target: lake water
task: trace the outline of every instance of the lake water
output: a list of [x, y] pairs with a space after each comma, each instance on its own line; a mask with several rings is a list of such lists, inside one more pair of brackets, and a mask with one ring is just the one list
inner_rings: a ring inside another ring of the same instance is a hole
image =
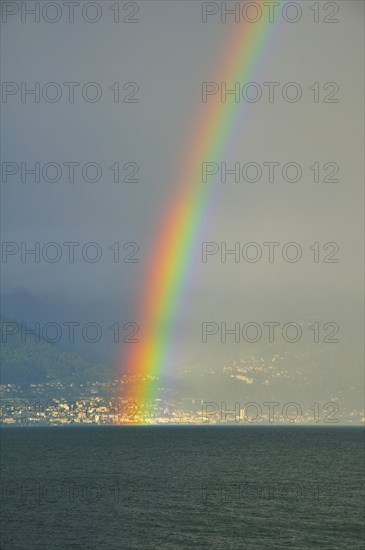
[[106, 549], [260, 549], [364, 549], [363, 506], [363, 467], [364, 433], [361, 428], [253, 427], [162, 427], [99, 427], [5, 428], [1, 430], [2, 487], [1, 550]]

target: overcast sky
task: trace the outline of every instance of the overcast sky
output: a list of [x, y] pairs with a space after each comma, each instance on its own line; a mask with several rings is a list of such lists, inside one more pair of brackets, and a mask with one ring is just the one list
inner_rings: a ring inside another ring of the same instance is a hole
[[[223, 72], [217, 64], [238, 24], [245, 33], [244, 23], [221, 23], [218, 14], [201, 23], [201, 2], [139, 2], [138, 23], [113, 23], [112, 2], [98, 2], [104, 12], [96, 24], [85, 22], [77, 11], [72, 25], [64, 12], [59, 22], [21, 23], [19, 12], [2, 25], [1, 81], [27, 84], [57, 82], [62, 86], [61, 101], [35, 103], [30, 96], [22, 103], [18, 92], [2, 103], [2, 161], [31, 164], [57, 162], [99, 163], [104, 173], [99, 182], [82, 181], [80, 167], [75, 168], [75, 183], [68, 183], [66, 166], [58, 183], [34, 182], [30, 176], [22, 184], [19, 173], [2, 182], [3, 240], [19, 243], [80, 242], [74, 263], [68, 263], [65, 246], [59, 263], [21, 261], [20, 253], [8, 257], [3, 266], [2, 294], [6, 296], [3, 314], [25, 321], [98, 321], [108, 335], [95, 346], [78, 341], [72, 349], [110, 362], [115, 352], [107, 327], [115, 322], [135, 321], [138, 296], [146, 283], [146, 255], [155, 245], [156, 230], [176, 192], [184, 155], [196, 129], [196, 118], [201, 105], [201, 82], [214, 81]], [[362, 289], [363, 243], [363, 164], [363, 3], [358, 1], [339, 2], [339, 24], [314, 23], [308, 2], [301, 2], [304, 17], [295, 24], [287, 24], [280, 15], [262, 62], [256, 67], [255, 82], [280, 82], [277, 102], [269, 103], [266, 98], [255, 104], [239, 103], [234, 127], [221, 157], [202, 161], [239, 163], [279, 161], [277, 180], [270, 184], [264, 172], [261, 182], [220, 183], [218, 175], [207, 180], [215, 196], [205, 232], [196, 238], [196, 256], [183, 309], [176, 313], [174, 336], [178, 352], [171, 370], [198, 358], [203, 366], [238, 349], [232, 344], [222, 345], [217, 336], [208, 346], [201, 343], [201, 322], [275, 321], [317, 322], [335, 321], [341, 328], [333, 369], [346, 369], [361, 380]], [[269, 264], [265, 247], [263, 259], [256, 263], [227, 261], [221, 264], [219, 252], [201, 264], [201, 241], [226, 242], [229, 249], [236, 243], [279, 241], [278, 260]], [[117, 241], [121, 249], [126, 242], [137, 242], [139, 263], [114, 263], [110, 246]], [[138, 83], [137, 103], [114, 103], [110, 86], [119, 81], [122, 95], [134, 90], [122, 88], [128, 81]], [[308, 169], [318, 161], [321, 179], [332, 170], [322, 168], [328, 162], [339, 164], [338, 183], [313, 183], [313, 170]], [[122, 178], [134, 168], [128, 162], [139, 164], [138, 183], [114, 183], [110, 165], [120, 162]], [[92, 264], [79, 257], [82, 244], [96, 241], [104, 252], [101, 261]], [[304, 175], [298, 183], [283, 182], [280, 168], [289, 161], [299, 163]], [[304, 97], [295, 104], [281, 100], [282, 85], [294, 81], [301, 85]], [[282, 261], [282, 246], [294, 240], [303, 248], [303, 259], [296, 263]], [[84, 101], [79, 90], [86, 82], [99, 82], [103, 95], [97, 103]], [[323, 85], [331, 81], [339, 85], [338, 103], [323, 103]], [[323, 263], [323, 244], [337, 242], [339, 263]], [[68, 103], [65, 82], [79, 82], [73, 103]], [[307, 248], [316, 242], [320, 243], [321, 262], [313, 263], [313, 252]], [[318, 81], [321, 101], [315, 104], [309, 87]], [[320, 18], [330, 14], [320, 11]]]

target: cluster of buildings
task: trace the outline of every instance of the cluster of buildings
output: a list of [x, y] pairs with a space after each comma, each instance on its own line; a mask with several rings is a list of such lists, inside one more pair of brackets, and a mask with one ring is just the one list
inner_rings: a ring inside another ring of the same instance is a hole
[[[121, 380], [108, 383], [100, 382], [67, 386], [59, 383], [34, 384], [25, 389], [13, 384], [4, 385], [0, 386], [0, 425], [17, 426], [82, 425], [158, 424], [200, 424], [202, 417], [202, 400], [184, 399], [178, 402], [155, 399], [153, 403], [144, 404], [143, 411], [137, 404], [118, 398], [116, 389], [126, 381]], [[74, 396], [78, 389], [78, 396]]]
[[[99, 425], [198, 425], [282, 425], [305, 424], [314, 425], [361, 424], [365, 420], [362, 411], [348, 411], [345, 416], [334, 400], [333, 409], [327, 405], [322, 412], [323, 404], [316, 411], [311, 407], [303, 407], [299, 404], [281, 403], [271, 407], [266, 403], [251, 402], [247, 403], [220, 403], [191, 398], [178, 401], [158, 399], [140, 406], [120, 399], [94, 395], [75, 399], [56, 398], [44, 399], [13, 397], [2, 397], [0, 401], [0, 425], [11, 426]], [[334, 409], [337, 414], [333, 414]]]
[[[351, 409], [344, 406], [344, 395], [335, 395], [329, 390], [320, 403], [297, 403], [290, 399], [273, 399], [274, 395], [290, 395], [284, 386], [298, 374], [293, 364], [291, 370], [285, 357], [278, 353], [267, 358], [251, 355], [229, 360], [223, 368], [210, 370], [206, 374], [207, 378], [218, 377], [216, 385], [225, 380], [233, 380], [236, 388], [241, 384], [239, 394], [241, 398], [223, 402], [191, 397], [183, 397], [164, 388], [160, 395], [170, 396], [139, 404], [129, 402], [120, 398], [126, 386], [136, 383], [155, 383], [156, 379], [141, 380], [125, 375], [116, 380], [76, 382], [51, 381], [23, 386], [12, 384], [0, 385], [0, 425], [13, 426], [94, 425], [132, 425], [137, 424], [152, 425], [261, 425], [280, 425], [303, 424], [315, 425], [346, 424], [358, 425], [364, 423], [364, 412], [355, 408]], [[261, 395], [260, 403], [246, 397], [251, 395]], [[184, 371], [186, 377], [190, 379], [194, 374], [193, 369]], [[267, 403], [278, 402], [275, 406]]]

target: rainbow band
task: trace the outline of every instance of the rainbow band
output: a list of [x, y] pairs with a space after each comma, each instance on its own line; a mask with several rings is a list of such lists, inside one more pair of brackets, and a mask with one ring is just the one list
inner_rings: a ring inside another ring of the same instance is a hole
[[[196, 244], [199, 240], [199, 232], [207, 211], [208, 198], [211, 188], [208, 184], [202, 184], [201, 170], [203, 161], [215, 161], [221, 156], [232, 133], [235, 118], [240, 114], [243, 104], [232, 102], [222, 103], [208, 100], [202, 107], [202, 114], [196, 130], [189, 140], [189, 146], [184, 160], [188, 159], [187, 169], [177, 184], [177, 189], [181, 191], [169, 208], [158, 234], [157, 245], [149, 261], [149, 267], [146, 277], [147, 284], [142, 293], [142, 298], [136, 316], [143, 324], [142, 341], [138, 344], [131, 344], [123, 361], [122, 369], [135, 374], [141, 379], [151, 376], [158, 377], [167, 370], [171, 345], [171, 330], [173, 326], [175, 313], [180, 309], [184, 296], [184, 287], [187, 281]], [[256, 23], [239, 24], [223, 59], [224, 72], [220, 75], [218, 82], [249, 82], [266, 48], [274, 24], [268, 21], [262, 20]], [[136, 403], [141, 407], [156, 397], [156, 389], [145, 384], [138, 385], [132, 390], [128, 390], [122, 397]]]

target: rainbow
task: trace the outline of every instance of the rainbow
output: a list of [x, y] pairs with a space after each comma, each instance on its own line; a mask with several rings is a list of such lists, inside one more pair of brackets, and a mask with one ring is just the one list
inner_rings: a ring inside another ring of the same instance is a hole
[[[228, 98], [226, 103], [211, 99], [202, 104], [200, 116], [196, 129], [189, 137], [189, 145], [183, 159], [184, 170], [174, 188], [179, 191], [169, 206], [156, 238], [157, 245], [147, 262], [146, 283], [136, 312], [142, 328], [139, 343], [126, 345], [127, 351], [121, 359], [121, 371], [136, 375], [140, 383], [125, 384], [126, 390], [120, 398], [134, 403], [139, 410], [144, 409], [147, 402], [153, 401], [157, 396], [156, 384], [144, 381], [158, 378], [167, 371], [171, 356], [171, 333], [174, 326], [174, 318], [184, 302], [185, 296], [184, 291], [191, 267], [193, 255], [199, 242], [199, 234], [209, 211], [208, 205], [212, 187], [201, 182], [202, 161], [216, 161], [220, 158], [232, 135], [237, 118], [245, 108], [244, 103], [237, 103]], [[268, 17], [263, 17], [257, 23], [231, 24], [230, 29], [235, 26], [235, 31], [219, 65], [220, 69], [216, 83], [227, 82], [227, 88], [232, 88], [235, 82], [249, 82], [259, 68], [259, 63], [265, 52], [275, 24], [269, 22]], [[136, 414], [137, 423], [143, 423]]]

